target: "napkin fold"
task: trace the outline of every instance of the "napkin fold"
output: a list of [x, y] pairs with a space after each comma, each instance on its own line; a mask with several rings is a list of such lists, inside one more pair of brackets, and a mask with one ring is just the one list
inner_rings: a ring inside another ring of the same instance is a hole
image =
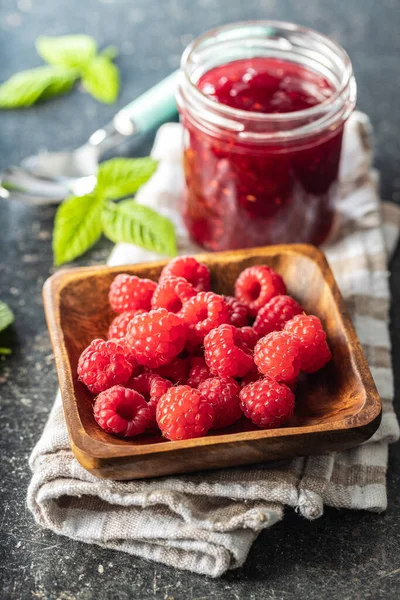
[[[290, 506], [309, 519], [321, 517], [324, 505], [381, 512], [386, 508], [386, 477], [388, 445], [399, 438], [399, 426], [392, 406], [393, 384], [388, 326], [389, 296], [387, 263], [397, 241], [400, 227], [400, 207], [380, 203], [377, 187], [377, 174], [372, 170], [371, 131], [368, 117], [355, 112], [346, 125], [340, 176], [340, 195], [335, 232], [324, 249], [351, 314], [383, 403], [382, 423], [372, 438], [359, 447], [342, 452], [302, 458], [271, 466], [267, 464], [146, 480], [118, 482], [97, 479], [80, 466], [71, 452], [60, 396], [58, 395], [42, 435], [30, 458], [33, 475], [28, 491], [28, 506], [39, 524], [55, 532], [84, 542], [122, 551], [179, 568], [215, 577], [243, 564], [258, 533], [282, 519], [285, 506]], [[156, 174], [138, 193], [137, 200], [160, 211], [171, 218], [177, 226], [179, 251], [184, 254], [199, 250], [189, 238], [179, 215], [178, 200], [183, 187], [181, 129], [179, 124], [166, 124], [159, 130], [152, 155], [160, 161]], [[160, 256], [126, 244], [118, 244], [112, 253], [110, 264], [119, 265], [156, 259]]]

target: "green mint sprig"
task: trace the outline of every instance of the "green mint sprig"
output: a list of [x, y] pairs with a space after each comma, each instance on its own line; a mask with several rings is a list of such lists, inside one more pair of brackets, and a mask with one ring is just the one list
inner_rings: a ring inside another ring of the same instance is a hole
[[[0, 301], [0, 333], [6, 329], [13, 323], [15, 319], [14, 315], [12, 311], [4, 301]], [[7, 355], [11, 354], [11, 349], [2, 347], [0, 347], [0, 355]]]
[[39, 54], [49, 65], [19, 72], [0, 86], [0, 108], [7, 109], [28, 107], [40, 101], [68, 93], [73, 87], [76, 81], [81, 78], [83, 87], [94, 97], [101, 102], [110, 104], [116, 101], [120, 86], [119, 70], [112, 61], [118, 53], [114, 46], [107, 47], [99, 55], [96, 41], [88, 35], [70, 35], [58, 37], [39, 37], [36, 41], [36, 49]]
[[102, 234], [115, 243], [122, 242], [131, 243], [151, 251], [170, 256], [177, 255], [175, 227], [171, 221], [148, 207], [136, 203], [133, 197], [119, 201], [118, 200], [134, 194], [153, 175], [158, 163], [149, 157], [135, 159], [115, 158], [100, 164], [97, 176], [97, 185], [92, 192], [84, 196], [67, 198], [59, 207], [56, 214], [53, 235], [53, 245], [54, 261], [56, 266], [72, 261], [86, 252], [99, 240]]

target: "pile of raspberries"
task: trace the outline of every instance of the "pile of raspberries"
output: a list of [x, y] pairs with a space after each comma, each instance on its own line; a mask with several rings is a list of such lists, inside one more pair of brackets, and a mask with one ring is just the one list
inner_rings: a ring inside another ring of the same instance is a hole
[[108, 340], [96, 339], [82, 352], [78, 364], [78, 377], [96, 397], [94, 401], [94, 417], [98, 425], [107, 432], [122, 437], [131, 437], [146, 432], [160, 434], [170, 440], [180, 440], [205, 436], [210, 429], [219, 429], [230, 426], [244, 415], [260, 428], [268, 429], [280, 427], [293, 415], [295, 400], [294, 392], [300, 372], [312, 373], [324, 367], [332, 357], [321, 322], [316, 316], [307, 315], [297, 301], [288, 295], [282, 277], [266, 265], [251, 266], [242, 271], [234, 284], [234, 296], [223, 296], [210, 291], [210, 271], [193, 257], [181, 256], [171, 261], [162, 271], [158, 283], [132, 275], [120, 274], [112, 282], [109, 293], [110, 306], [117, 313], [108, 330]]

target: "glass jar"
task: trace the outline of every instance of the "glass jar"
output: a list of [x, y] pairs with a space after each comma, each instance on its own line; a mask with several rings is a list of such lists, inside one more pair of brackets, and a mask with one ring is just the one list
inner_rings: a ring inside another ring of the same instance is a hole
[[[269, 21], [255, 21], [234, 24], [216, 29], [195, 40], [185, 51], [182, 58], [177, 100], [184, 131], [184, 164], [186, 187], [183, 203], [183, 217], [192, 237], [207, 250], [221, 250], [279, 243], [304, 242], [319, 245], [325, 240], [332, 226], [344, 124], [354, 108], [356, 99], [356, 86], [349, 57], [339, 45], [327, 37], [312, 30], [289, 23]], [[232, 98], [241, 88], [232, 86], [250, 79], [255, 72], [259, 78], [258, 61], [273, 63], [273, 80], [282, 76], [283, 88], [289, 81], [288, 93], [273, 96], [274, 103], [278, 98], [277, 109], [264, 111], [262, 103], [250, 102], [243, 95], [238, 109]], [[290, 91], [299, 82], [314, 91], [307, 98]], [[216, 89], [213, 83], [220, 85], [220, 95], [226, 94], [231, 105], [219, 101], [218, 94], [210, 95]], [[290, 105], [290, 97], [296, 98]], [[284, 106], [288, 98], [290, 106]]]

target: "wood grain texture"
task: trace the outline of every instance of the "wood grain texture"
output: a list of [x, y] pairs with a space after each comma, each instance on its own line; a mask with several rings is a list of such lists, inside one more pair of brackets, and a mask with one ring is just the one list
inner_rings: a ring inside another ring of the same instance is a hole
[[381, 419], [381, 402], [359, 342], [339, 291], [324, 255], [316, 247], [305, 245], [282, 245], [202, 255], [196, 257], [209, 266], [212, 278], [212, 289], [220, 293], [231, 294], [235, 279], [244, 268], [256, 264], [267, 264], [281, 274], [290, 293], [302, 304], [306, 311], [317, 315], [323, 322], [334, 359], [324, 369], [300, 382], [296, 392], [296, 412], [285, 428], [271, 430], [260, 430], [244, 419], [230, 427], [197, 439], [174, 442], [166, 441], [159, 436], [144, 434], [132, 440], [123, 440], [106, 433], [98, 427], [93, 418], [92, 407], [93, 397], [78, 380], [76, 370], [79, 355], [92, 339], [105, 336], [113, 315], [107, 300], [109, 286], [116, 274], [124, 272], [156, 280], [166, 262], [117, 267], [99, 267], [79, 268], [60, 271], [46, 281], [43, 293], [46, 316], [55, 357], [66, 419], [73, 451], [81, 464], [96, 476], [114, 479], [142, 478], [261, 462], [349, 448], [366, 440], [376, 431]]

